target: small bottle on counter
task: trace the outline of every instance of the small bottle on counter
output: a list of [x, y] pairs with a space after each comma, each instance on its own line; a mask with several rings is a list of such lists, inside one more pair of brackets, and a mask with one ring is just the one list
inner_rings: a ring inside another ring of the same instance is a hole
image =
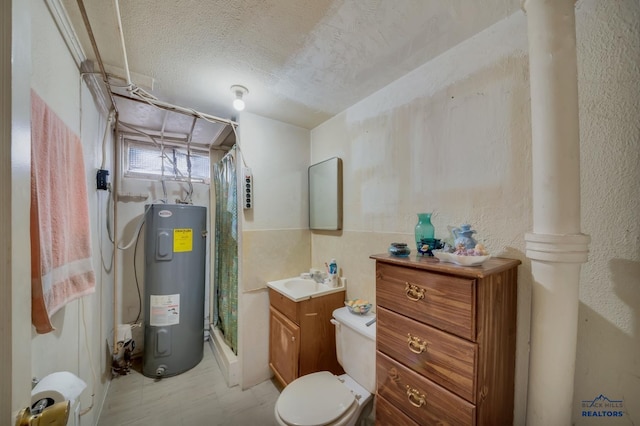
[[337, 264], [335, 259], [331, 259], [330, 263], [329, 264], [329, 271], [328, 271], [330, 275], [337, 275]]
[[329, 284], [332, 287], [337, 287], [338, 285], [338, 277], [337, 272], [338, 274], [337, 264], [335, 259], [331, 259], [331, 260], [328, 266]]
[[338, 287], [338, 279], [337, 274], [330, 274], [329, 277], [329, 286], [334, 287]]

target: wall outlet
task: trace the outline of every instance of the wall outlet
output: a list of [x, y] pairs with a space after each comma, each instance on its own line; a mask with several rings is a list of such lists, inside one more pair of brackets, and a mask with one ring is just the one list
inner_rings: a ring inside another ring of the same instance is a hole
[[96, 179], [97, 187], [98, 190], [107, 190], [108, 188], [108, 179], [109, 171], [107, 170], [99, 169], [97, 173]]
[[251, 170], [250, 168], [243, 168], [243, 189], [244, 187], [243, 196], [243, 207], [246, 211], [246, 209], [252, 209], [253, 205], [253, 180]]

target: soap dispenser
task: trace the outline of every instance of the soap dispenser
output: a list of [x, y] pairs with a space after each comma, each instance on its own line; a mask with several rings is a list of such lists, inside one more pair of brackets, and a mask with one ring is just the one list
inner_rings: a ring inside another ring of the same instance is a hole
[[335, 259], [331, 259], [330, 263], [329, 264], [329, 271], [328, 271], [330, 275], [337, 275], [337, 264]]
[[329, 280], [329, 285], [333, 287], [337, 287], [338, 285], [338, 279], [337, 272], [338, 272], [337, 268], [337, 264], [335, 259], [331, 259], [331, 260], [328, 266]]

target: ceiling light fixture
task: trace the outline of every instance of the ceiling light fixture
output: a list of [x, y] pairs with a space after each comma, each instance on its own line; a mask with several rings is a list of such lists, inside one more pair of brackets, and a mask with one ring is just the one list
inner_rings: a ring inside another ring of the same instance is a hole
[[245, 107], [245, 103], [243, 99], [243, 96], [249, 93], [248, 89], [246, 87], [239, 85], [232, 85], [230, 89], [235, 96], [233, 103], [233, 107], [238, 111], [242, 111]]

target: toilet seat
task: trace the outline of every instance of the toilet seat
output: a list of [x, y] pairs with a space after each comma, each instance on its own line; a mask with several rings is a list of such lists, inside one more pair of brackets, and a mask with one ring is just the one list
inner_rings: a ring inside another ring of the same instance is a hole
[[317, 426], [335, 423], [340, 424], [339, 420], [344, 417], [349, 418], [352, 413], [358, 409], [358, 403], [349, 389], [335, 376], [329, 372], [325, 371], [303, 376], [295, 380], [285, 387], [277, 401], [275, 409], [278, 416], [284, 423], [294, 426]]

